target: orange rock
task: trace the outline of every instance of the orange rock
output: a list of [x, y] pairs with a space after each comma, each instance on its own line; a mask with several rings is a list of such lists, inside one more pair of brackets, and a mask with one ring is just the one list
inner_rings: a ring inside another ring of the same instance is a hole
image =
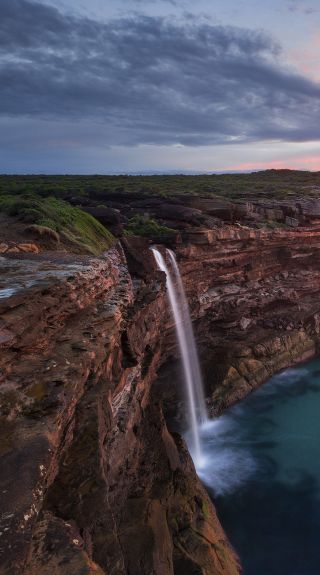
[[0, 254], [5, 253], [8, 249], [9, 245], [8, 247], [8, 244], [4, 243], [0, 243]]
[[22, 244], [18, 244], [19, 251], [21, 251], [29, 253], [39, 253], [39, 249], [37, 245], [33, 243], [24, 243]]
[[20, 251], [18, 247], [14, 246], [6, 250], [6, 253], [19, 253], [19, 251]]

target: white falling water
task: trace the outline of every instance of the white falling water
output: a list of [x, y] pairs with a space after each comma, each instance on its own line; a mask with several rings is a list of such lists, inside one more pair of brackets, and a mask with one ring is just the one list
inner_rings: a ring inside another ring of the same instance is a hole
[[201, 424], [207, 422], [207, 412], [205, 402], [202, 379], [196, 345], [193, 330], [188, 303], [185, 292], [181, 276], [175, 256], [174, 252], [167, 249], [176, 278], [179, 296], [180, 306], [181, 310], [182, 322], [186, 336], [187, 343], [187, 347], [189, 354], [189, 359], [192, 376], [193, 385], [196, 398], [196, 406], [198, 418]]
[[162, 254], [157, 249], [152, 248], [159, 269], [166, 274], [167, 291], [174, 320], [177, 337], [182, 360], [183, 370], [186, 387], [192, 440], [191, 451], [196, 467], [201, 467], [203, 462], [203, 456], [201, 447], [200, 430], [200, 424], [205, 422], [207, 418], [204, 397], [202, 382], [199, 364], [188, 305], [180, 273], [174, 254], [171, 250], [167, 250], [171, 264], [172, 269], [169, 268]]

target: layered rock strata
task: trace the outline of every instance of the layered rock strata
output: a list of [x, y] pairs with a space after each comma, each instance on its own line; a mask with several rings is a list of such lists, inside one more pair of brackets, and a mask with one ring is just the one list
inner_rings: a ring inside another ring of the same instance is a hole
[[279, 370], [308, 359], [318, 353], [320, 336], [320, 229], [308, 227], [295, 230], [255, 230], [241, 226], [227, 226], [216, 230], [194, 230], [177, 249], [179, 261], [197, 330], [197, 338], [201, 348], [208, 397], [212, 411], [217, 414], [244, 396]]
[[[193, 464], [181, 438], [169, 432], [163, 416], [161, 402], [165, 393], [153, 384], [164, 361], [169, 367], [167, 379], [171, 391], [177, 389], [172, 374], [172, 360], [177, 354], [172, 321], [168, 312], [163, 274], [157, 272], [146, 240], [132, 238], [123, 240], [125, 255], [119, 246], [98, 258], [45, 252], [39, 253], [9, 252], [0, 257], [1, 276], [0, 293], [0, 434], [1, 476], [0, 573], [34, 575], [60, 574], [143, 575], [237, 575], [240, 565], [221, 528], [212, 505], [195, 474]], [[192, 312], [204, 370], [209, 408], [216, 414], [240, 399], [278, 370], [317, 354], [320, 334], [320, 230], [315, 226], [307, 228], [268, 230], [227, 224], [205, 228], [194, 227], [184, 231], [175, 248]]]
[[236, 575], [239, 571], [238, 561], [223, 532], [211, 503], [196, 475], [191, 459], [180, 437], [169, 433], [152, 386], [162, 356], [164, 328], [168, 323], [167, 307], [161, 274], [151, 274], [148, 282], [138, 277], [132, 281], [123, 252], [118, 247], [97, 258], [45, 253], [39, 254], [10, 254], [0, 259], [3, 282], [0, 288], [0, 403], [1, 407], [0, 434], [1, 473], [0, 478], [1, 519], [0, 530], [0, 573], [8, 575], [63, 575], [125, 575], [184, 575], [195, 573], [206, 575]]

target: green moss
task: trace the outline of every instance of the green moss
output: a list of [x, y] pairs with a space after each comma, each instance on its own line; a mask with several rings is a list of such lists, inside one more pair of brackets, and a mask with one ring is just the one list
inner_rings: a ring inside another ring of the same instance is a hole
[[27, 223], [46, 227], [57, 232], [66, 238], [71, 245], [97, 255], [110, 247], [116, 241], [111, 233], [91, 215], [84, 212], [80, 209], [72, 206], [66, 201], [53, 197], [48, 197], [44, 198], [32, 193], [26, 193], [22, 195], [18, 195], [0, 194], [0, 211]]
[[210, 516], [209, 508], [208, 506], [208, 502], [204, 500], [202, 502], [202, 511], [203, 515], [207, 520]]
[[142, 215], [138, 214], [129, 220], [125, 230], [126, 235], [138, 235], [146, 237], [161, 237], [177, 233], [174, 229], [162, 225], [152, 218]]

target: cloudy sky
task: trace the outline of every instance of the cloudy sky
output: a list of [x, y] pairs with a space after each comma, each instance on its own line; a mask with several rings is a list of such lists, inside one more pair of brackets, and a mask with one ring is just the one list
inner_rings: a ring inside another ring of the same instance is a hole
[[320, 170], [320, 0], [71, 0], [0, 0], [0, 173], [103, 173], [159, 171], [207, 171], [248, 170], [269, 167]]

